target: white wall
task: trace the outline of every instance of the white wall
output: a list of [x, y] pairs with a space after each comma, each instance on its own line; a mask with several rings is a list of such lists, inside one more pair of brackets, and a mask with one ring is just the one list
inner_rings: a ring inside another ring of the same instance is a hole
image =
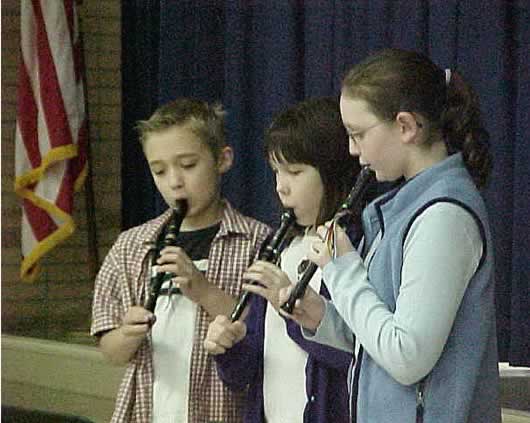
[[10, 405], [25, 408], [87, 417], [95, 423], [110, 421], [118, 386], [123, 374], [124, 368], [112, 366], [106, 363], [95, 347], [76, 345], [31, 338], [2, 335], [1, 351], [2, 371], [1, 377], [2, 385], [2, 405]]
[[[111, 416], [118, 387], [125, 368], [112, 366], [104, 361], [100, 353], [93, 347], [77, 345], [31, 338], [2, 335], [1, 355], [2, 367], [1, 381], [2, 395], [2, 405], [7, 405], [86, 417], [96, 423], [108, 422]], [[530, 368], [511, 368], [502, 362], [500, 366], [501, 380], [501, 399], [503, 407], [503, 422], [508, 423], [530, 422]]]

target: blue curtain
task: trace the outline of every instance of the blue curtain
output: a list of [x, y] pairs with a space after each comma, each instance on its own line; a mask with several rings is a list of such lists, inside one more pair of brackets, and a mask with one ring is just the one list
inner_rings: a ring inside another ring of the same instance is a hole
[[134, 128], [136, 121], [147, 118], [158, 107], [158, 74], [160, 33], [159, 8], [159, 0], [130, 0], [122, 3], [122, 137], [121, 171], [122, 183], [122, 229], [132, 227], [148, 219], [162, 201], [161, 197], [152, 182], [151, 176]]
[[[192, 96], [211, 101], [221, 101], [228, 110], [228, 138], [236, 153], [236, 163], [223, 184], [226, 197], [245, 213], [274, 224], [278, 214], [272, 176], [262, 153], [262, 134], [275, 112], [302, 99], [319, 95], [338, 95], [341, 80], [347, 69], [373, 51], [388, 47], [411, 49], [428, 54], [440, 67], [456, 69], [471, 83], [480, 95], [484, 122], [491, 135], [494, 169], [490, 184], [484, 193], [494, 231], [497, 274], [497, 308], [501, 359], [516, 365], [530, 365], [530, 151], [526, 139], [530, 131], [528, 114], [530, 109], [529, 91], [530, 11], [526, 1], [459, 0], [431, 1], [363, 0], [307, 1], [259, 0], [244, 2], [232, 0], [175, 1], [164, 0], [157, 2], [137, 1], [124, 7], [124, 128], [123, 185], [124, 227], [135, 225], [159, 213], [163, 206], [150, 180], [140, 151], [130, 151], [134, 140], [129, 128], [136, 119], [148, 117], [157, 105], [178, 96]], [[139, 188], [129, 189], [131, 179]]]

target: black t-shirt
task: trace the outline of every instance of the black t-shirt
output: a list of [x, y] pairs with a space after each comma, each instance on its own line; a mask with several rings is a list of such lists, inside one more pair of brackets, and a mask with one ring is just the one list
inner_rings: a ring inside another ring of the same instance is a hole
[[[191, 231], [182, 231], [178, 234], [175, 245], [182, 248], [194, 263], [208, 259], [211, 244], [220, 227], [220, 222], [216, 224], [202, 229]], [[175, 287], [163, 288], [160, 291], [160, 295], [164, 295], [176, 293], [180, 293], [179, 289]], [[158, 240], [164, 240], [166, 229], [163, 230]], [[163, 279], [168, 280], [173, 276], [173, 274], [167, 274]]]
[[194, 261], [208, 258], [210, 247], [213, 239], [219, 230], [220, 226], [220, 222], [214, 225], [206, 228], [187, 232], [180, 232], [176, 241], [177, 246], [183, 248], [188, 256]]

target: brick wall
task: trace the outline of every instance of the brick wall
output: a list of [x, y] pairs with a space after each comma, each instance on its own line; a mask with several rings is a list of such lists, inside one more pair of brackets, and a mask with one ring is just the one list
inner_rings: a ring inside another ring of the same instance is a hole
[[[14, 180], [14, 145], [17, 73], [19, 57], [20, 23], [20, 0], [3, 0], [1, 5], [2, 11], [2, 87], [1, 106], [2, 132], [1, 143], [2, 165], [1, 169], [2, 193], [1, 201], [2, 215], [1, 227], [2, 237], [2, 329], [4, 333], [83, 342], [90, 342], [86, 336], [89, 327], [93, 282], [90, 277], [88, 267], [87, 215], [84, 190], [76, 194], [74, 217], [78, 227], [72, 236], [52, 251], [42, 262], [43, 272], [37, 281], [31, 284], [21, 282], [19, 277], [20, 255], [20, 226], [21, 216], [20, 203], [13, 190]], [[121, 108], [121, 43], [120, 0], [82, 1], [78, 8], [82, 28], [84, 35], [90, 133], [98, 249], [101, 262], [120, 230], [121, 184], [120, 180]]]

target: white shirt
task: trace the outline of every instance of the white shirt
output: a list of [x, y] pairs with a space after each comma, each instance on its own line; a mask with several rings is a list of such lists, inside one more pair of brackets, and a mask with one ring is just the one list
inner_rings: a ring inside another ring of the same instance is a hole
[[[197, 305], [185, 296], [178, 294], [160, 296], [157, 301], [154, 313], [156, 317], [156, 321], [152, 328], [154, 382], [153, 387], [153, 423], [186, 423], [188, 419], [188, 403], [191, 355], [193, 344]], [[206, 271], [208, 260], [193, 261], [199, 270]], [[166, 281], [162, 287], [166, 288], [170, 285], [171, 281]]]
[[[263, 389], [265, 418], [267, 423], [303, 423], [303, 413], [307, 402], [305, 369], [308, 356], [307, 352], [300, 347], [288, 336], [285, 321], [268, 302], [267, 305], [265, 323], [264, 354], [264, 372]], [[281, 253], [281, 267], [292, 282], [296, 282], [298, 278], [298, 266], [302, 260], [306, 259], [306, 254], [312, 242], [316, 239], [316, 235], [308, 235], [295, 238], [287, 249]], [[320, 289], [321, 279], [321, 270], [317, 269], [310, 282], [310, 286], [318, 293]]]

